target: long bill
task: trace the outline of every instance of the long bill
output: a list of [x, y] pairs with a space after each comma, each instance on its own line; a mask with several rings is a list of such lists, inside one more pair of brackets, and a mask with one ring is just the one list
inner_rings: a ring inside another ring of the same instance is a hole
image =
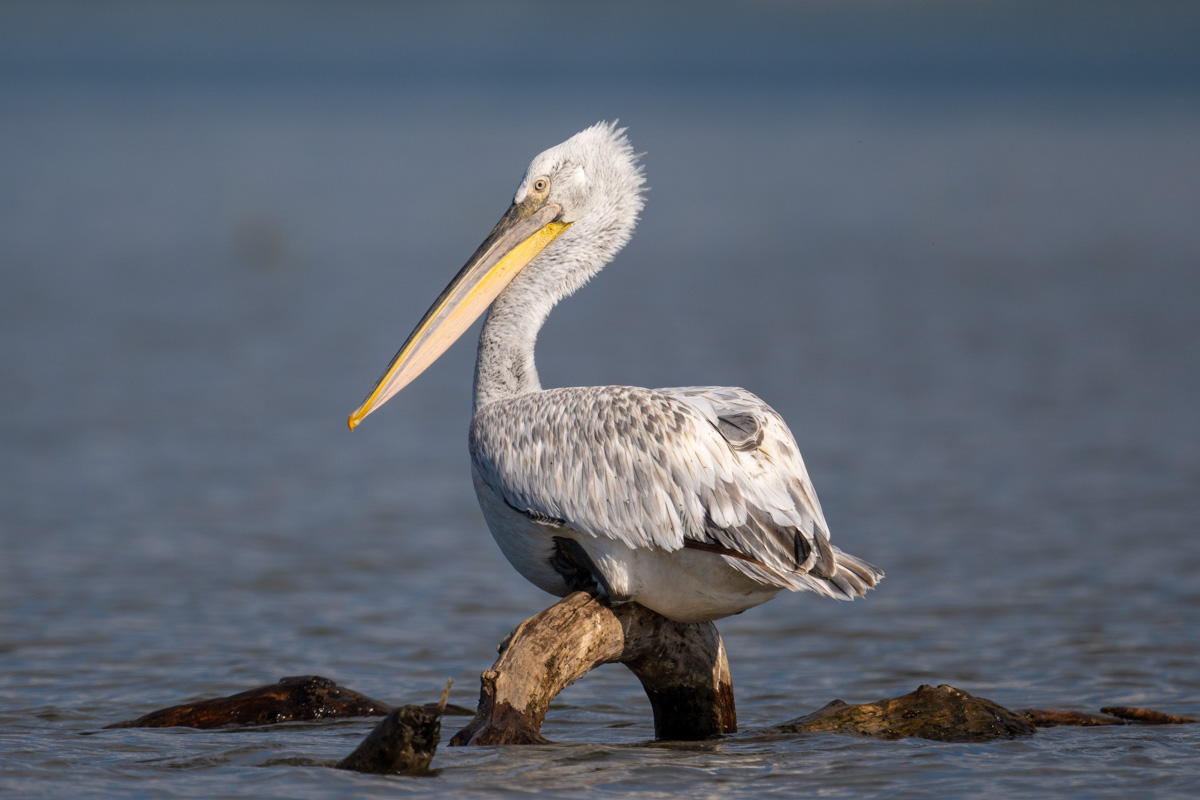
[[552, 203], [539, 205], [528, 199], [519, 203], [514, 203], [493, 230], [422, 318], [362, 404], [349, 416], [348, 425], [353, 431], [363, 419], [397, 393], [440, 357], [484, 311], [523, 268], [571, 224], [558, 220], [562, 207]]

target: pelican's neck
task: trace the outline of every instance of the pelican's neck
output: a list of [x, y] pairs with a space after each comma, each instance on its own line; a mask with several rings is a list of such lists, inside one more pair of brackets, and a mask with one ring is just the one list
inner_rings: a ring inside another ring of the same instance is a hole
[[479, 341], [475, 374], [474, 407], [476, 411], [494, 401], [526, 393], [540, 391], [541, 387], [534, 360], [534, 350], [538, 333], [557, 298], [551, 299], [537, 292], [531, 282], [517, 280], [498, 296], [487, 313]]

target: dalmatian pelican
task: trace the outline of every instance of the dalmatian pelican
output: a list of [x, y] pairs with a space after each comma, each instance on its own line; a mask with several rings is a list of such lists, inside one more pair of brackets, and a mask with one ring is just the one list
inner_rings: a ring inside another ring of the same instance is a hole
[[643, 205], [644, 172], [622, 128], [602, 121], [532, 159], [507, 212], [420, 321], [360, 407], [348, 418], [351, 430], [427, 368], [486, 310], [476, 363], [469, 445], [475, 489], [486, 521], [503, 554], [523, 577], [558, 597], [583, 588], [617, 603], [635, 602], [680, 622], [715, 620], [761, 604], [787, 588], [848, 600], [861, 596], [883, 577], [882, 570], [830, 544], [828, 526], [795, 440], [780, 415], [751, 392], [729, 387], [644, 388], [617, 386], [542, 389], [533, 357], [537, 335], [552, 308], [602, 269], [630, 239]]

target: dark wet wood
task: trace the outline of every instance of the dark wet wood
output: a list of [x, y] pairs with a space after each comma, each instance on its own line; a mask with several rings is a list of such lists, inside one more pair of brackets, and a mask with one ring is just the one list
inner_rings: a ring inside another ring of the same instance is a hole
[[737, 731], [737, 721], [732, 679], [722, 639], [712, 623], [677, 623], [641, 606], [630, 603], [615, 610], [624, 627], [625, 645], [621, 660], [639, 679], [649, 698], [654, 719], [655, 737], [661, 740], [699, 740]]
[[337, 685], [333, 680], [319, 676], [284, 677], [279, 682], [225, 697], [178, 705], [152, 712], [136, 719], [110, 724], [107, 728], [154, 727], [186, 727], [208, 729], [221, 727], [267, 725], [286, 722], [386, 715], [393, 710], [390, 705]]
[[433, 758], [440, 734], [441, 716], [429, 713], [423, 706], [405, 705], [394, 710], [380, 722], [354, 751], [335, 766], [340, 769], [377, 774], [411, 774], [427, 771]]
[[1039, 709], [1022, 709], [1019, 713], [1038, 727], [1076, 726], [1081, 727], [1119, 725], [1125, 725], [1125, 721], [1117, 717], [1102, 713]]
[[632, 602], [610, 607], [589, 594], [577, 591], [518, 626], [501, 646], [498, 660], [481, 675], [481, 694], [476, 718], [452, 738], [450, 745], [535, 744], [548, 742], [539, 732], [550, 703], [561, 690], [600, 664], [623, 662], [638, 676], [651, 702], [657, 738], [695, 740], [736, 731], [736, 714], [731, 679], [723, 643], [712, 623], [676, 623]]
[[337, 764], [337, 768], [372, 774], [419, 774], [427, 771], [436, 751], [440, 735], [441, 721], [452, 681], [448, 681], [439, 703], [433, 705], [432, 712], [426, 706], [406, 705], [392, 711], [364, 740], [353, 753]]
[[808, 733], [827, 732], [844, 733], [888, 739], [918, 738], [949, 742], [977, 742], [1012, 738], [1034, 734], [1035, 727], [1021, 716], [992, 702], [946, 685], [934, 687], [922, 685], [916, 691], [899, 697], [861, 705], [852, 705], [836, 700], [817, 711], [771, 730], [766, 733]]
[[1129, 720], [1144, 724], [1195, 724], [1197, 720], [1190, 717], [1176, 715], [1145, 708], [1118, 706], [1108, 706], [1101, 709], [1103, 713], [1126, 720]]

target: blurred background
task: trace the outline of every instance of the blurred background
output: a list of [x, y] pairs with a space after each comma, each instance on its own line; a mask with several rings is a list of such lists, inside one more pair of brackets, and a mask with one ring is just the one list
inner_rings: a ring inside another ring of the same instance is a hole
[[[803, 449], [837, 544], [888, 571], [877, 592], [851, 605], [790, 595], [724, 623], [744, 727], [779, 722], [837, 698], [860, 702], [944, 681], [1011, 706], [1121, 702], [1197, 712], [1200, 611], [1200, 224], [1200, 7], [1188, 2], [858, 2], [628, 3], [5, 2], [0, 9], [0, 724], [18, 756], [0, 774], [35, 789], [86, 774], [120, 794], [156, 779], [168, 795], [184, 785], [137, 759], [197, 768], [224, 794], [234, 768], [320, 747], [347, 752], [364, 730], [330, 732], [319, 746], [295, 733], [246, 756], [243, 740], [92, 738], [65, 747], [54, 734], [82, 731], [192, 697], [233, 692], [289, 674], [322, 673], [383, 699], [425, 702], [453, 675], [457, 702], [473, 705], [479, 673], [511, 626], [550, 603], [505, 563], [487, 533], [470, 485], [467, 446], [474, 333], [352, 435], [344, 423], [418, 319], [504, 211], [530, 157], [598, 120], [619, 118], [643, 158], [651, 192], [637, 235], [611, 267], [549, 318], [537, 351], [543, 384], [740, 385], [757, 393], [785, 416]], [[650, 738], [650, 717], [632, 676], [610, 667], [572, 687], [547, 725], [552, 738], [606, 742]], [[845, 788], [862, 752], [818, 751], [772, 776]], [[692, 776], [605, 750], [626, 769], [623, 788], [695, 789]], [[1174, 747], [1196, 747], [1193, 735], [1128, 766], [1172, 785]], [[545, 789], [579, 785], [575, 768], [527, 755]], [[934, 762], [947, 791], [959, 791], [988, 767]], [[496, 765], [463, 760], [449, 772], [469, 782]], [[894, 792], [919, 769], [905, 760], [888, 766]], [[280, 769], [273, 790], [298, 793]]]

